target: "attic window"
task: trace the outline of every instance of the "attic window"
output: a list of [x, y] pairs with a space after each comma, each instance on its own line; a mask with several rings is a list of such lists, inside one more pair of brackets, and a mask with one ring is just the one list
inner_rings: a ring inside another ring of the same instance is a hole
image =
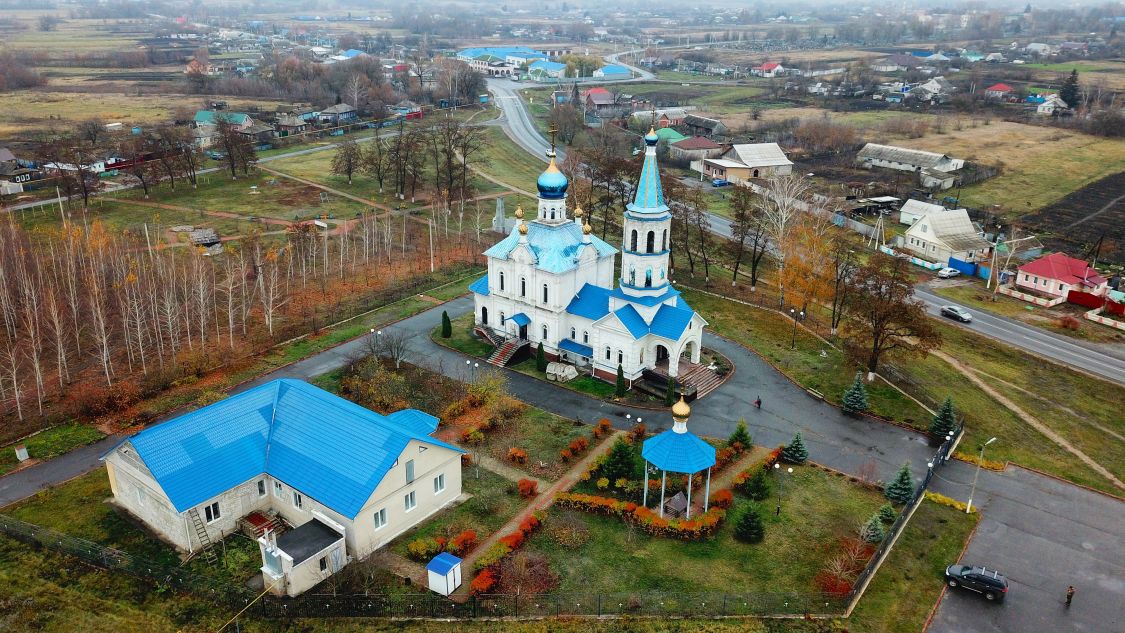
[[429, 449], [427, 448], [429, 447], [424, 446], [419, 446], [419, 453], [423, 452]]

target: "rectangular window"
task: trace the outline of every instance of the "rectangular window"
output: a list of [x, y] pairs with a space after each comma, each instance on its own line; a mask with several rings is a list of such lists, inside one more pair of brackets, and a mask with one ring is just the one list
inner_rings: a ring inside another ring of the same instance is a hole
[[275, 496], [279, 498], [283, 497], [283, 485], [279, 482], [275, 481], [274, 486]]
[[414, 481], [415, 477], [414, 460], [408, 460], [405, 465], [406, 483], [410, 483]]
[[387, 515], [385, 507], [384, 509], [381, 509], [374, 514], [374, 528], [378, 529], [385, 526], [387, 523]]
[[409, 512], [416, 507], [416, 499], [415, 492], [411, 490], [404, 498], [405, 511]]
[[303, 497], [298, 491], [293, 491], [292, 499], [293, 507], [301, 509], [303, 505]]
[[221, 515], [218, 501], [211, 504], [205, 507], [205, 515], [207, 523], [211, 523], [219, 519]]
[[259, 496], [265, 496], [266, 492], [265, 480], [259, 480], [257, 483], [257, 487]]
[[434, 493], [437, 494], [445, 490], [445, 479], [444, 474], [440, 474], [433, 480], [434, 488]]
[[1062, 283], [1060, 283], [1058, 289], [1061, 292], [1063, 290], [1064, 286]]
[[327, 557], [321, 557], [319, 560], [319, 568], [322, 572], [327, 570], [328, 566]]

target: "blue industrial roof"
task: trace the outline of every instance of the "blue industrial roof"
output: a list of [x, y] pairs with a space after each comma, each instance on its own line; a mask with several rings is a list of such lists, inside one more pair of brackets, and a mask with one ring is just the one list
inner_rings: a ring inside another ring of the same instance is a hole
[[484, 296], [488, 296], [490, 293], [488, 281], [488, 275], [486, 274], [481, 278], [473, 282], [468, 288], [470, 292]]
[[584, 357], [591, 358], [593, 357], [592, 347], [579, 343], [568, 338], [560, 340], [559, 347], [564, 350]]
[[440, 575], [444, 576], [450, 572], [453, 568], [461, 563], [461, 559], [447, 552], [442, 552], [433, 558], [426, 566], [427, 571], [432, 571]]
[[401, 411], [386, 417], [297, 379], [275, 380], [137, 433], [128, 440], [178, 511], [184, 511], [264, 473], [274, 477], [349, 518], [354, 518], [411, 439], [461, 452], [458, 448], [428, 436], [425, 428], [436, 428], [437, 419], [419, 411]]
[[644, 161], [633, 201], [626, 206], [628, 210], [636, 213], [653, 214], [663, 214], [669, 210], [664, 200], [655, 150], [656, 138], [651, 141], [646, 137], [646, 148]]
[[586, 283], [572, 299], [567, 308], [568, 313], [587, 318], [596, 321], [609, 313], [609, 298], [611, 290]]
[[607, 65], [600, 69], [603, 75], [618, 74], [631, 74], [629, 69], [619, 65]]
[[[528, 224], [528, 244], [537, 261], [536, 267], [547, 272], [556, 273], [564, 272], [575, 267], [584, 245], [581, 227], [574, 222], [564, 222], [555, 226], [531, 220]], [[510, 235], [487, 250], [485, 256], [506, 260], [519, 243], [520, 236], [516, 226]], [[612, 256], [618, 253], [616, 249], [595, 236], [590, 235], [590, 243], [596, 250], [598, 257]]]
[[541, 53], [525, 46], [515, 46], [513, 47], [480, 47], [464, 49], [458, 52], [457, 56], [463, 58], [475, 58], [484, 55], [491, 55], [503, 58], [509, 55], [532, 55], [542, 57]]
[[339, 54], [341, 56], [350, 59], [366, 54], [365, 52], [360, 50], [354, 49], [348, 49]]
[[546, 72], [554, 72], [566, 70], [566, 64], [557, 62], [553, 62], [540, 59], [528, 65], [529, 71], [536, 70], [542, 70]]
[[716, 449], [695, 435], [687, 431], [680, 433], [670, 429], [644, 441], [641, 456], [661, 470], [687, 474], [699, 472], [716, 465]]
[[516, 314], [509, 317], [509, 320], [514, 321], [517, 325], [521, 326], [525, 326], [530, 324], [530, 318], [524, 313], [521, 312]]

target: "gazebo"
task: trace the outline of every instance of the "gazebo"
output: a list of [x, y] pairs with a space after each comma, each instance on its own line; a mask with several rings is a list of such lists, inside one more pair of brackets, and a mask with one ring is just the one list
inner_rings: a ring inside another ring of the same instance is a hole
[[647, 508], [648, 470], [650, 463], [662, 470], [660, 509], [660, 517], [664, 515], [666, 480], [668, 472], [688, 474], [686, 517], [690, 519], [692, 486], [694, 474], [707, 470], [704, 509], [706, 513], [708, 503], [711, 468], [716, 464], [716, 449], [712, 446], [687, 430], [687, 422], [690, 416], [690, 407], [682, 397], [672, 408], [673, 427], [655, 436], [644, 441], [642, 451], [645, 462], [643, 505]]

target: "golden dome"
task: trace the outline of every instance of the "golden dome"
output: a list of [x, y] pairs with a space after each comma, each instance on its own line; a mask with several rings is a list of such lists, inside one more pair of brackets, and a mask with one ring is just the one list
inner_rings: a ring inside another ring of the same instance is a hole
[[561, 173], [561, 171], [558, 167], [555, 160], [555, 156], [551, 154], [549, 164], [547, 168], [543, 173]]
[[583, 234], [586, 235], [590, 235], [592, 232], [592, 227], [589, 223], [585, 223], [583, 227]]
[[675, 421], [686, 421], [690, 416], [691, 409], [681, 394], [680, 400], [672, 406], [672, 415]]
[[524, 217], [524, 212], [522, 208], [522, 205], [518, 205], [516, 210], [515, 213], [515, 217], [518, 219], [523, 219]]
[[576, 207], [574, 211], [574, 215], [576, 218], [580, 218], [584, 216], [584, 211], [581, 207], [580, 205], [576, 205]]
[[518, 230], [520, 234], [526, 236], [528, 232], [528, 226], [526, 222], [523, 222], [519, 225]]

